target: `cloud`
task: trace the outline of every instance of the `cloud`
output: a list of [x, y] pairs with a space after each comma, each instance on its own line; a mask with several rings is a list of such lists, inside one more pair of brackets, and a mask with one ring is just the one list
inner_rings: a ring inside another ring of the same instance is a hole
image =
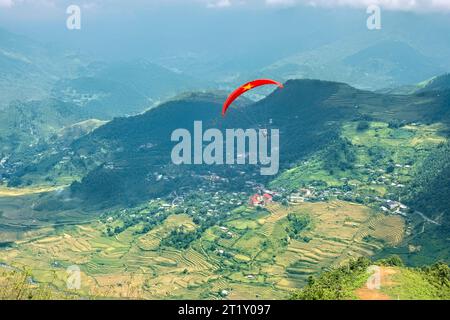
[[14, 4], [13, 0], [0, 0], [0, 7], [4, 7], [9, 8], [7, 7], [12, 7]]
[[294, 6], [297, 4], [296, 0], [266, 0], [266, 4], [269, 6], [273, 6], [288, 7]]
[[25, 7], [56, 7], [56, 3], [55, 0], [0, 0], [0, 7], [9, 8], [22, 6]]
[[[124, 4], [122, 0], [79, 0], [77, 1], [83, 8], [104, 7], [102, 8], [127, 6], [130, 7], [172, 5], [200, 4], [210, 8], [224, 8], [240, 6], [243, 7], [265, 7], [269, 9], [279, 7], [290, 7], [298, 5], [329, 8], [338, 7], [366, 8], [371, 5], [378, 5], [385, 10], [426, 12], [431, 11], [443, 11], [450, 12], [450, 0], [127, 0], [127, 4]], [[0, 8], [25, 7], [58, 7], [65, 6], [72, 4], [73, 0], [0, 0]]]
[[400, 11], [450, 11], [450, 0], [264, 0], [268, 6], [281, 5], [283, 6], [288, 5], [305, 5], [317, 7], [319, 6], [326, 7], [338, 7], [340, 6], [345, 7], [366, 8], [371, 5], [377, 5], [384, 9]]
[[212, 2], [208, 2], [207, 5], [208, 8], [223, 8], [230, 7], [232, 4], [230, 0], [219, 0]]

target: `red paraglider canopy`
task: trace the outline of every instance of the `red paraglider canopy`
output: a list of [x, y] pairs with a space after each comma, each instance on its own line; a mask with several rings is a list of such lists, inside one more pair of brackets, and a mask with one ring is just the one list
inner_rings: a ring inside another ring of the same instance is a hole
[[223, 105], [222, 116], [226, 116], [225, 115], [230, 105], [240, 96], [246, 92], [255, 88], [258, 87], [266, 85], [276, 85], [280, 88], [284, 87], [282, 83], [273, 80], [267, 79], [258, 79], [260, 80], [255, 80], [244, 85], [235, 90], [227, 99]]

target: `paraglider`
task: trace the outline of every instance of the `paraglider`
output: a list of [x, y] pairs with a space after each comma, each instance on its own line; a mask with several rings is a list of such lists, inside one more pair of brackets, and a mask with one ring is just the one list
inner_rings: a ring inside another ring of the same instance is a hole
[[255, 80], [244, 85], [235, 90], [227, 99], [223, 105], [222, 116], [225, 116], [226, 113], [231, 104], [239, 97], [246, 92], [253, 89], [257, 87], [268, 85], [276, 85], [280, 88], [284, 87], [282, 83], [273, 80], [267, 79], [258, 79], [260, 80]]

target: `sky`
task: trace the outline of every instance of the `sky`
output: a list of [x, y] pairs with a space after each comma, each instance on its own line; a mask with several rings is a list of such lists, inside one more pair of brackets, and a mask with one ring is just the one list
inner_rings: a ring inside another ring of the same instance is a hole
[[371, 5], [378, 5], [383, 8], [389, 10], [414, 11], [420, 12], [437, 11], [450, 11], [450, 0], [129, 0], [125, 1], [115, 0], [83, 0], [79, 1], [75, 0], [0, 0], [0, 7], [4, 10], [9, 8], [17, 14], [21, 14], [38, 13], [48, 18], [51, 13], [57, 11], [62, 7], [66, 7], [71, 4], [77, 4], [87, 10], [108, 10], [108, 8], [115, 8], [129, 9], [142, 7], [180, 5], [188, 5], [203, 6], [210, 9], [220, 9], [245, 7], [262, 8], [290, 7], [299, 5], [306, 6], [341, 7], [355, 7], [366, 8]]
[[[143, 59], [203, 79], [233, 79], [242, 74], [250, 74], [287, 59], [294, 59], [306, 53], [316, 55], [319, 51], [324, 57], [338, 55], [343, 51], [356, 51], [377, 42], [387, 40], [403, 41], [425, 56], [430, 57], [450, 68], [450, 44], [447, 37], [450, 32], [450, 0], [0, 0], [0, 47], [2, 29], [24, 36], [43, 47], [60, 52], [80, 54], [87, 61], [130, 61]], [[367, 20], [370, 15], [366, 8], [376, 3], [382, 7], [382, 29], [375, 31], [367, 30]], [[75, 4], [81, 8], [81, 30], [69, 30], [66, 23], [68, 18], [67, 7]], [[326, 49], [331, 46], [338, 52], [328, 54]], [[316, 59], [306, 55], [304, 59]]]
[[[264, 65], [281, 58], [337, 40], [369, 34], [366, 27], [367, 6], [378, 3], [383, 9], [383, 28], [378, 34], [407, 33], [409, 39], [423, 39], [439, 43], [433, 37], [441, 39], [441, 34], [448, 34], [450, 22], [450, 0], [0, 0], [0, 27], [45, 43], [60, 44], [66, 48], [77, 49], [102, 59], [124, 60], [136, 58], [157, 59], [168, 59], [172, 56], [195, 55], [198, 60], [211, 59], [223, 61], [224, 65], [230, 63], [238, 64], [236, 56], [252, 57], [251, 61], [257, 65]], [[67, 7], [73, 3], [81, 7], [82, 27], [80, 31], [70, 31], [66, 29]], [[424, 47], [434, 48], [424, 41]], [[237, 64], [236, 69], [243, 68]]]

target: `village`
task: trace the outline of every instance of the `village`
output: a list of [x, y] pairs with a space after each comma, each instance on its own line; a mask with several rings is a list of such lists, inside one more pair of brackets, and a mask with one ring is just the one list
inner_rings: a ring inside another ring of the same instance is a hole
[[[328, 187], [321, 184], [309, 185], [290, 192], [281, 188], [272, 190], [259, 183], [249, 180], [245, 182], [246, 190], [239, 192], [223, 192], [219, 185], [230, 182], [226, 179], [215, 174], [200, 176], [204, 182], [197, 190], [179, 194], [174, 193], [166, 199], [158, 199], [154, 201], [161, 201], [158, 209], [162, 211], [167, 210], [176, 210], [176, 212], [190, 214], [196, 223], [201, 224], [207, 221], [214, 221], [218, 224], [223, 219], [230, 215], [233, 210], [241, 206], [250, 206], [257, 209], [264, 209], [272, 203], [278, 203], [284, 206], [294, 205], [306, 202], [318, 202], [338, 200], [360, 203], [369, 206], [375, 210], [386, 214], [407, 217], [410, 210], [408, 206], [394, 199], [386, 198], [370, 194], [360, 194], [356, 186], [345, 184], [339, 187]], [[222, 230], [229, 237], [233, 236], [229, 230]]]

